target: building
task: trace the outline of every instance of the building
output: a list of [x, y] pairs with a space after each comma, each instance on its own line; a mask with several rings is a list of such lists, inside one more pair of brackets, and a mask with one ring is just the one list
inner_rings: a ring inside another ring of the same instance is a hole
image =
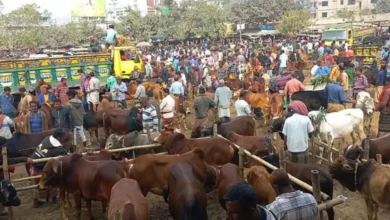
[[107, 20], [113, 22], [117, 22], [121, 16], [123, 16], [127, 9], [128, 8], [130, 8], [135, 11], [139, 11], [140, 12], [142, 16], [147, 16], [148, 12], [147, 0], [106, 0], [107, 10]]
[[147, 0], [147, 14], [150, 15], [154, 15], [158, 13], [158, 10], [161, 5], [162, 5], [163, 1], [164, 0]]
[[[305, 8], [309, 9], [311, 14], [311, 18], [323, 18], [336, 17], [336, 12], [340, 10], [354, 10], [373, 9], [378, 0], [304, 0], [305, 2]], [[310, 3], [307, 2], [310, 1]]]

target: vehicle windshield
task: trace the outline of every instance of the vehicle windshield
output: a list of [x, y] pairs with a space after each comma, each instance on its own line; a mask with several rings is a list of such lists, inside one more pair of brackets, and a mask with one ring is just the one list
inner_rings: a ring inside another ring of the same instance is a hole
[[322, 39], [326, 41], [341, 40], [347, 40], [347, 31], [345, 30], [326, 30], [328, 31], [324, 31], [323, 34]]

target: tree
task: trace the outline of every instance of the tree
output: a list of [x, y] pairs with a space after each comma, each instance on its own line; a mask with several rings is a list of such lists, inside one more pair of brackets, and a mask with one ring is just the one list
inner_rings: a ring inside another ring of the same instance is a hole
[[378, 0], [376, 4], [375, 11], [376, 9], [376, 13], [390, 13], [390, 0]]
[[285, 35], [294, 34], [296, 34], [307, 29], [310, 24], [310, 14], [308, 11], [304, 10], [292, 10], [294, 11], [287, 12], [282, 18], [281, 23], [277, 26], [277, 30], [281, 33]]
[[351, 10], [345, 9], [344, 10], [340, 10], [336, 11], [336, 16], [339, 18], [344, 19], [348, 22], [354, 22], [355, 20], [355, 16], [359, 13], [355, 10]]

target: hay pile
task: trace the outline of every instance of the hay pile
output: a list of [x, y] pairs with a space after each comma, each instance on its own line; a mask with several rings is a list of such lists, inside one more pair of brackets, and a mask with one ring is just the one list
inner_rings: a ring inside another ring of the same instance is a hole
[[119, 47], [132, 46], [132, 44], [129, 38], [125, 36], [119, 35], [117, 38], [117, 45], [115, 45]]

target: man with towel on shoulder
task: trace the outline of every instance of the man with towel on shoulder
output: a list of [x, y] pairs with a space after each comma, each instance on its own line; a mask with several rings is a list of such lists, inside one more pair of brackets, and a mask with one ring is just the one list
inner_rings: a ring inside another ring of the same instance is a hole
[[283, 129], [284, 138], [284, 142], [287, 147], [287, 154], [290, 162], [308, 164], [308, 147], [309, 133], [312, 133], [317, 128], [314, 128], [310, 119], [307, 115], [308, 115], [308, 110], [306, 106], [303, 102], [294, 100], [290, 103], [288, 107], [292, 112], [292, 116], [286, 119]]

